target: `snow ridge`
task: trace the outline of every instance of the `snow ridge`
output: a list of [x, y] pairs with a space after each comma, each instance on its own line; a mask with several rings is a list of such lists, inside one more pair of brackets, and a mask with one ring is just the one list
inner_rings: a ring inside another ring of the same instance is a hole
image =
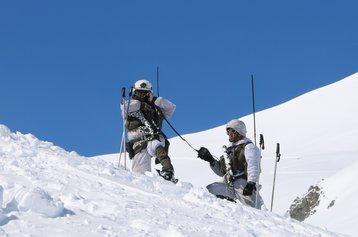
[[161, 236], [297, 236], [342, 236], [317, 227], [295, 221], [264, 210], [260, 211], [244, 206], [215, 198], [203, 188], [194, 187], [189, 183], [180, 181], [175, 185], [162, 179], [155, 172], [144, 175], [137, 175], [102, 159], [90, 159], [80, 156], [74, 152], [68, 152], [49, 142], [42, 141], [30, 134], [12, 133], [5, 125], [0, 125], [0, 236]]

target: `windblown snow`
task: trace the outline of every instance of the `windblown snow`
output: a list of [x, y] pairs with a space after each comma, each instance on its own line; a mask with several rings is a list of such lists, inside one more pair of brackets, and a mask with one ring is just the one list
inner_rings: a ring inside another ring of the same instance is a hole
[[[195, 152], [178, 138], [172, 138], [170, 152], [179, 182], [175, 184], [165, 181], [154, 172], [143, 175], [135, 174], [123, 167], [123, 163], [118, 167], [118, 153], [91, 158], [83, 157], [74, 152], [69, 152], [49, 142], [39, 140], [34, 135], [11, 131], [4, 125], [0, 125], [0, 236], [196, 236], [322, 236], [344, 236], [333, 231], [354, 236], [358, 231], [356, 214], [358, 189], [353, 183], [357, 178], [357, 167], [358, 145], [355, 136], [358, 130], [356, 123], [358, 116], [356, 89], [358, 85], [358, 73], [336, 83], [306, 94], [268, 110], [257, 113], [258, 133], [264, 133], [266, 148], [263, 152], [261, 182], [263, 187], [261, 192], [267, 207], [259, 210], [216, 198], [206, 191], [205, 186], [211, 182], [219, 181], [220, 177], [215, 176], [205, 162], [196, 158]], [[322, 188], [324, 195], [321, 199], [315, 214], [302, 223], [292, 219], [286, 213], [294, 199], [305, 194], [311, 185], [317, 185]], [[210, 130], [184, 136], [194, 147], [207, 146], [215, 156], [221, 155], [221, 146], [227, 143], [224, 125]], [[276, 142], [281, 144], [282, 157], [278, 166], [273, 213], [269, 211], [271, 196]], [[251, 115], [243, 118], [249, 130], [253, 127]]]

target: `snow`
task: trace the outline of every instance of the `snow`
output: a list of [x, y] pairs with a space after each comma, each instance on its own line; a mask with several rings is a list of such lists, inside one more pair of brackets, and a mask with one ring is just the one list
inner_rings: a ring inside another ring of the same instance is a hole
[[[357, 178], [358, 160], [358, 144], [356, 140], [358, 109], [355, 88], [358, 88], [358, 73], [338, 82], [303, 95], [276, 107], [257, 113], [257, 131], [265, 136], [266, 148], [263, 152], [261, 182], [263, 186], [261, 193], [268, 208], [270, 207], [276, 143], [280, 142], [282, 157], [277, 171], [274, 207], [274, 213], [265, 209], [259, 210], [215, 198], [205, 190], [205, 185], [221, 179], [212, 173], [206, 162], [196, 158], [196, 153], [184, 142], [177, 137], [170, 140], [171, 144], [170, 153], [179, 181], [176, 185], [164, 180], [155, 172], [142, 175], [135, 174], [123, 167], [123, 163], [118, 167], [118, 154], [110, 154], [91, 158], [83, 157], [74, 152], [68, 152], [50, 142], [42, 141], [30, 134], [14, 133], [4, 125], [0, 125], [0, 236], [203, 236], [344, 236], [343, 233], [354, 237], [358, 231], [358, 218], [351, 210], [357, 210], [358, 187], [353, 184]], [[303, 195], [312, 184], [322, 187], [324, 194], [315, 214], [302, 223], [289, 218], [286, 212], [295, 197]], [[221, 146], [227, 143], [224, 125], [210, 130], [183, 136], [187, 141], [197, 148], [205, 146], [216, 156], [221, 156]], [[251, 139], [252, 115], [242, 118], [247, 125]]]
[[230, 236], [234, 235], [247, 236], [342, 236], [320, 228], [300, 223], [289, 218], [272, 213], [266, 210], [261, 211], [215, 198], [202, 187], [194, 187], [191, 183], [179, 181], [177, 185], [164, 180], [154, 172], [143, 175], [134, 174], [100, 158], [89, 159], [72, 152], [68, 152], [48, 142], [41, 141], [29, 134], [12, 133], [5, 126], [1, 125], [0, 146], [0, 192], [1, 196], [0, 227], [0, 236]]
[[[348, 213], [354, 212], [354, 210], [358, 210], [358, 204], [356, 200], [358, 193], [358, 188], [353, 181], [358, 180], [358, 160], [356, 162], [341, 170], [332, 176], [321, 182], [320, 185], [325, 191], [325, 195], [321, 201], [317, 214], [310, 217], [308, 221], [313, 224], [322, 225], [322, 223], [335, 229], [347, 230], [351, 229], [351, 235], [354, 236], [357, 232], [357, 228], [353, 226], [357, 225], [357, 218], [353, 213], [349, 215]], [[333, 206], [329, 207], [333, 202]], [[338, 217], [340, 221], [337, 221]]]
[[[266, 148], [262, 153], [262, 172], [260, 181], [263, 186], [261, 193], [268, 208], [270, 208], [275, 157], [276, 143], [281, 143], [281, 160], [278, 164], [276, 181], [275, 198], [273, 208], [274, 212], [284, 215], [295, 198], [306, 193], [309, 186], [318, 184], [324, 188], [325, 197], [315, 215], [305, 221], [320, 226], [342, 233], [356, 236], [358, 232], [358, 217], [353, 211], [356, 206], [355, 198], [358, 194], [352, 182], [357, 179], [358, 141], [355, 136], [358, 132], [357, 120], [358, 116], [358, 109], [356, 88], [358, 88], [358, 73], [332, 84], [318, 89], [305, 94], [285, 103], [260, 112], [256, 114], [257, 134], [264, 134]], [[196, 160], [183, 157], [196, 157], [195, 153], [178, 138], [174, 138], [171, 142], [172, 146], [171, 151], [178, 165], [177, 174], [197, 186], [204, 186], [219, 179], [205, 165]], [[221, 155], [220, 147], [228, 141], [225, 132], [225, 125], [198, 133], [183, 136], [196, 147], [204, 146], [217, 156]], [[252, 115], [241, 118], [248, 125], [249, 137], [253, 138], [253, 123]], [[336, 200], [335, 205], [328, 209], [328, 205], [332, 200]], [[200, 177], [195, 176], [196, 170], [200, 170]], [[190, 166], [184, 164], [190, 162]]]
[[[262, 173], [259, 179], [263, 186], [261, 193], [268, 208], [270, 208], [275, 157], [276, 143], [281, 143], [281, 161], [278, 163], [273, 211], [283, 216], [295, 198], [300, 197], [307, 192], [309, 186], [318, 184], [324, 188], [325, 196], [315, 215], [305, 221], [338, 232], [356, 236], [358, 232], [358, 217], [353, 210], [357, 210], [355, 198], [358, 194], [352, 182], [358, 178], [357, 174], [358, 141], [356, 137], [358, 130], [357, 122], [358, 116], [358, 96], [356, 92], [358, 85], [358, 73], [357, 73], [335, 83], [307, 93], [285, 103], [260, 112], [256, 114], [257, 134], [264, 134], [266, 148], [262, 153]], [[178, 138], [173, 138], [171, 142], [171, 151], [178, 166], [177, 171], [179, 177], [198, 186], [204, 186], [219, 179], [205, 165], [196, 160], [184, 157], [196, 157], [195, 153]], [[196, 147], [204, 146], [217, 156], [221, 155], [220, 147], [227, 142], [224, 125], [210, 130], [184, 136], [184, 138]], [[249, 137], [253, 138], [253, 119], [251, 114], [242, 118], [248, 126]], [[336, 200], [333, 207], [327, 208], [331, 200]], [[197, 170], [200, 170], [200, 177], [194, 175]], [[190, 162], [190, 166], [184, 165]]]

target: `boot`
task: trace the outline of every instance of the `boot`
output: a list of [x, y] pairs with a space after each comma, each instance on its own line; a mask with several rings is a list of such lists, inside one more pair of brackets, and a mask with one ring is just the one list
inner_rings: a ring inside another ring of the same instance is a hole
[[165, 180], [172, 181], [174, 178], [174, 172], [171, 170], [162, 170], [160, 173], [160, 174]]

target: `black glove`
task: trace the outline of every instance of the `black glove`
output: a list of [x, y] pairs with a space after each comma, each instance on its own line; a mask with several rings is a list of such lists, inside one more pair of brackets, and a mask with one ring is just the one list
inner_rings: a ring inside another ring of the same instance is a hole
[[243, 195], [246, 196], [251, 196], [254, 190], [256, 190], [256, 184], [252, 182], [248, 182], [245, 187], [243, 191]]
[[208, 162], [210, 162], [210, 164], [214, 163], [214, 161], [215, 161], [213, 157], [210, 153], [208, 149], [204, 147], [201, 147], [198, 152], [198, 156], [199, 158]]

